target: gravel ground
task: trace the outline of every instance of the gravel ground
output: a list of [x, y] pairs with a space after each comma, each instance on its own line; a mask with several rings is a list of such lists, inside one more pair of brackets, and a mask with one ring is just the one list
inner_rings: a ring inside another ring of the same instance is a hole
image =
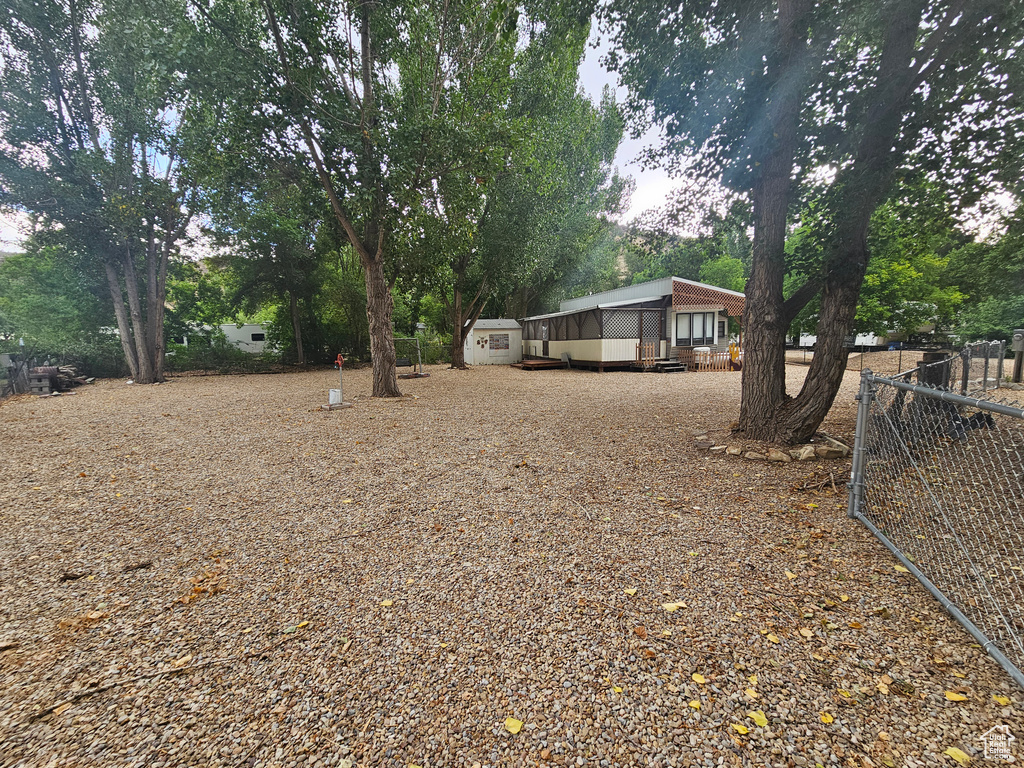
[[[181, 378], [152, 388], [103, 381], [70, 398], [18, 399], [0, 405], [0, 599], [0, 765], [5, 766], [754, 766], [953, 766], [948, 748], [979, 756], [983, 731], [1005, 722], [1024, 740], [1024, 697], [1007, 676], [862, 527], [844, 518], [848, 462], [765, 464], [696, 450], [694, 434], [721, 436], [737, 410], [740, 375], [535, 372], [483, 367], [464, 372], [433, 368], [428, 379], [401, 382], [405, 399], [371, 400], [369, 371], [346, 372], [347, 411], [319, 411], [337, 375], [331, 371], [269, 376]], [[824, 429], [838, 438], [853, 433], [853, 371]], [[807, 369], [791, 366], [792, 390]]]

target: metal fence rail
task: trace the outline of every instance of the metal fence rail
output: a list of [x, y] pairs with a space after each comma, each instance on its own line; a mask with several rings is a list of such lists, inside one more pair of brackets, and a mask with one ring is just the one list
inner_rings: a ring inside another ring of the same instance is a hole
[[962, 354], [889, 378], [877, 376], [867, 369], [862, 374], [848, 513], [871, 529], [1012, 676], [1024, 688], [1024, 409], [960, 392], [994, 395], [987, 371], [995, 371], [998, 360], [977, 354]]

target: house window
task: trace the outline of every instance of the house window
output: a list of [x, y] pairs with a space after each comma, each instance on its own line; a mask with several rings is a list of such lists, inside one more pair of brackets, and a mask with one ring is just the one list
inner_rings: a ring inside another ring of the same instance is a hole
[[678, 313], [676, 317], [675, 346], [693, 346], [706, 345], [714, 343], [715, 313]]
[[265, 333], [251, 333], [251, 341], [256, 342], [261, 342], [265, 340]]
[[726, 320], [718, 320], [718, 339], [726, 339]]

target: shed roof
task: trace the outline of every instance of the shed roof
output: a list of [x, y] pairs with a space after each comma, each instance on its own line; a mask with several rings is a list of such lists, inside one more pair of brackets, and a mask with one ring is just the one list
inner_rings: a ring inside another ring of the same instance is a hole
[[487, 330], [521, 330], [521, 327], [517, 321], [513, 319], [478, 319], [474, 325], [474, 329]]

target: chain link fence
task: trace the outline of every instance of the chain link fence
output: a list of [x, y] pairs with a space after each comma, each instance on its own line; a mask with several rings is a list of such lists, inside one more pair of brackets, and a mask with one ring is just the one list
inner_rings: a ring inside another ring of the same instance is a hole
[[[874, 375], [869, 369], [862, 372], [849, 508], [850, 515], [865, 524], [1024, 688], [1024, 412], [1015, 401], [997, 399], [1004, 346], [998, 344], [970, 345], [964, 351], [889, 378]], [[991, 353], [998, 346], [998, 358]]]

